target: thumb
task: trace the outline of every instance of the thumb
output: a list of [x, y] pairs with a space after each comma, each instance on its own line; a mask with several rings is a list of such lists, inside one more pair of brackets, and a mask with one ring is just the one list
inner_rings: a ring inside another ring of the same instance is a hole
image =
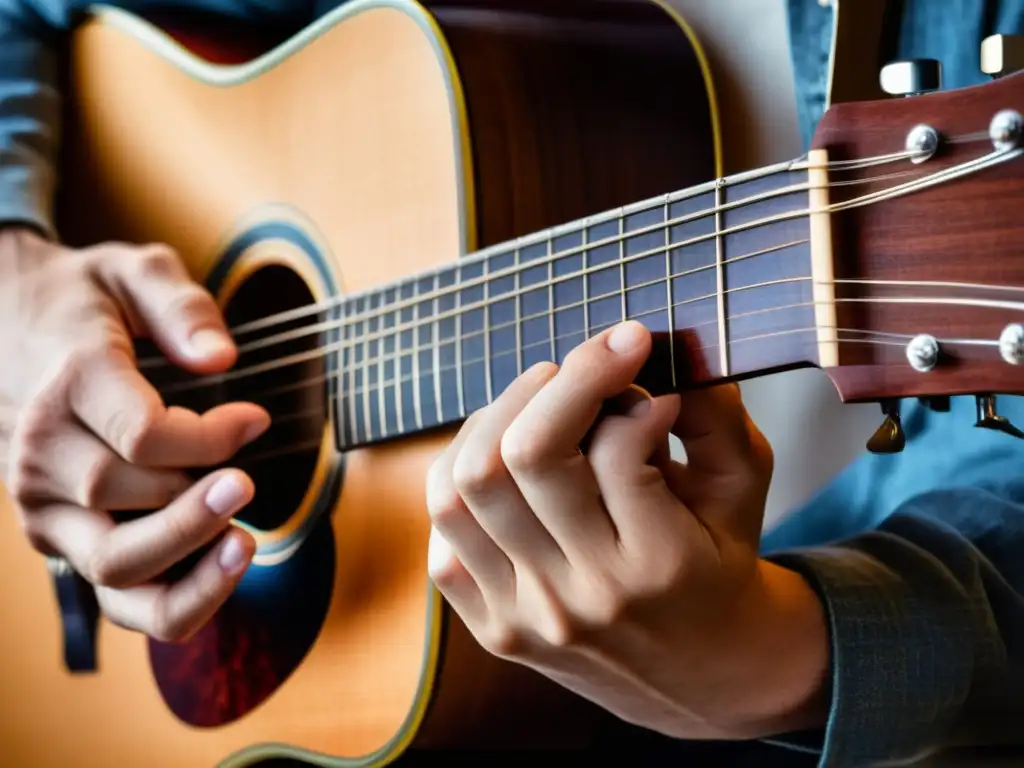
[[164, 245], [133, 246], [105, 245], [94, 248], [95, 274], [128, 313], [136, 317], [143, 326], [142, 330], [172, 362], [195, 373], [221, 372], [231, 367], [237, 359], [237, 349], [231, 337], [222, 314], [212, 295], [193, 279], [174, 250]]

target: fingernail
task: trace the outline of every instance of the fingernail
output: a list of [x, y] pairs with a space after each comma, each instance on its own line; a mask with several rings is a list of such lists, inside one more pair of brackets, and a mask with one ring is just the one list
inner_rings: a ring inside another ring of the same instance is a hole
[[255, 423], [248, 426], [242, 436], [243, 444], [246, 445], [256, 440], [266, 432], [270, 425], [270, 420]]
[[233, 575], [247, 565], [248, 559], [245, 548], [237, 535], [228, 535], [224, 541], [219, 554], [218, 561], [221, 568], [226, 572]]
[[610, 349], [618, 354], [626, 354], [636, 347], [641, 341], [644, 330], [643, 326], [635, 321], [627, 321], [617, 326], [607, 338], [607, 344]]
[[221, 332], [210, 329], [203, 329], [196, 332], [190, 337], [189, 342], [193, 355], [197, 357], [209, 358], [231, 350], [231, 341]]
[[208, 491], [204, 501], [211, 511], [220, 516], [226, 516], [237, 510], [243, 503], [247, 494], [247, 489], [235, 475], [228, 474], [218, 479]]

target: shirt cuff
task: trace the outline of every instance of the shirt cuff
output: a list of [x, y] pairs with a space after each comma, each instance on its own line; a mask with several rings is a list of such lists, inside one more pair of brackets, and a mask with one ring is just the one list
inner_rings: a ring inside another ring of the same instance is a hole
[[906, 543], [898, 544], [890, 534], [874, 533], [861, 538], [873, 540], [869, 549], [886, 551], [904, 561], [898, 571], [886, 563], [891, 558], [872, 556], [853, 547], [827, 547], [773, 554], [766, 559], [801, 574], [818, 594], [826, 610], [831, 646], [831, 700], [829, 717], [823, 731], [782, 736], [765, 741], [821, 755], [819, 768], [841, 768], [920, 759], [941, 747], [970, 689], [972, 649], [970, 611], [927, 576], [936, 566], [922, 562], [929, 556], [921, 550], [908, 554]]
[[57, 239], [52, 213], [52, 187], [47, 170], [0, 162], [0, 228], [18, 224], [32, 227], [49, 239]]

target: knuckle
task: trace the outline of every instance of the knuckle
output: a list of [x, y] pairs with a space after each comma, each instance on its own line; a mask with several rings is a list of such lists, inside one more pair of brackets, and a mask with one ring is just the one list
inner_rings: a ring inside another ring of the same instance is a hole
[[102, 502], [102, 494], [107, 481], [116, 464], [114, 455], [108, 451], [104, 451], [93, 460], [86, 469], [81, 478], [76, 496], [78, 503], [83, 507], [90, 509], [97, 508]]
[[463, 451], [457, 459], [453, 468], [453, 481], [456, 489], [462, 494], [473, 496], [483, 494], [502, 481], [505, 475], [505, 468], [501, 461], [501, 457], [493, 452], [487, 453], [480, 452], [476, 453]]
[[502, 460], [507, 467], [514, 471], [529, 471], [542, 466], [547, 459], [548, 445], [545, 435], [539, 430], [528, 432], [521, 429], [510, 429], [502, 436], [500, 451]]
[[103, 428], [104, 434], [109, 435], [119, 454], [126, 460], [132, 463], [137, 462], [148, 437], [153, 433], [162, 415], [162, 407], [158, 402], [139, 411], [120, 410], [112, 412]]
[[451, 526], [469, 512], [460, 495], [451, 484], [445, 483], [443, 484], [432, 484], [428, 492], [428, 513], [435, 526], [440, 530], [449, 530]]
[[9, 460], [6, 483], [9, 494], [19, 506], [26, 508], [34, 506], [41, 496], [45, 495], [49, 474], [41, 459], [47, 453], [43, 449], [45, 442], [40, 436], [30, 434], [13, 445]]
[[583, 635], [583, 629], [580, 623], [576, 621], [567, 614], [562, 612], [552, 613], [548, 615], [538, 628], [538, 634], [549, 647], [566, 650], [577, 647], [581, 642]]
[[203, 531], [205, 527], [203, 523], [215, 522], [219, 519], [208, 513], [198, 505], [189, 505], [181, 509], [167, 510], [159, 514], [163, 514], [163, 536], [170, 545], [176, 548], [188, 547]]
[[190, 628], [180, 615], [171, 610], [171, 602], [168, 598], [168, 592], [164, 591], [153, 601], [146, 633], [159, 642], [168, 643], [178, 643], [188, 639]]
[[152, 244], [137, 250], [136, 255], [136, 272], [141, 279], [166, 279], [175, 277], [180, 274], [182, 267], [175, 252], [170, 247], [160, 244]]
[[27, 516], [23, 515], [20, 522], [23, 535], [33, 549], [40, 553], [48, 553], [50, 549], [48, 538], [40, 521], [31, 516]]
[[83, 574], [89, 582], [96, 586], [114, 589], [122, 588], [127, 585], [126, 580], [127, 575], [120, 558], [105, 544], [100, 544], [89, 557]]
[[167, 308], [167, 316], [174, 317], [198, 318], [213, 314], [215, 310], [215, 304], [210, 294], [195, 284], [188, 284], [172, 304]]
[[509, 659], [520, 655], [525, 645], [522, 635], [512, 627], [503, 622], [494, 621], [482, 631], [477, 633], [476, 638], [481, 647], [490, 654], [498, 658]]

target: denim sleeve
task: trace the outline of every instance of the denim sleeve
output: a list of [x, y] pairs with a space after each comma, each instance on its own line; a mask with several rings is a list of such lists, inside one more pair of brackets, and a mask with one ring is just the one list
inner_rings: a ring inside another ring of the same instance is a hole
[[830, 715], [822, 732], [799, 734], [771, 740], [775, 743], [820, 754], [820, 768], [902, 764], [945, 747], [1011, 742], [1019, 726], [1014, 714], [1024, 679], [1024, 506], [1006, 495], [976, 488], [930, 492], [913, 498], [872, 530], [831, 545], [771, 553], [768, 559], [802, 574], [819, 594], [828, 616], [832, 656]]
[[[0, 0], [0, 224], [25, 223], [54, 238], [53, 197], [57, 182], [57, 157], [60, 139], [61, 94], [58, 87], [61, 62], [58, 54], [75, 20], [78, 7], [87, 3], [73, 0]], [[151, 8], [165, 11], [184, 10], [214, 14], [257, 23], [296, 25], [311, 21], [312, 1], [307, 0], [115, 0], [109, 3], [142, 14]]]

